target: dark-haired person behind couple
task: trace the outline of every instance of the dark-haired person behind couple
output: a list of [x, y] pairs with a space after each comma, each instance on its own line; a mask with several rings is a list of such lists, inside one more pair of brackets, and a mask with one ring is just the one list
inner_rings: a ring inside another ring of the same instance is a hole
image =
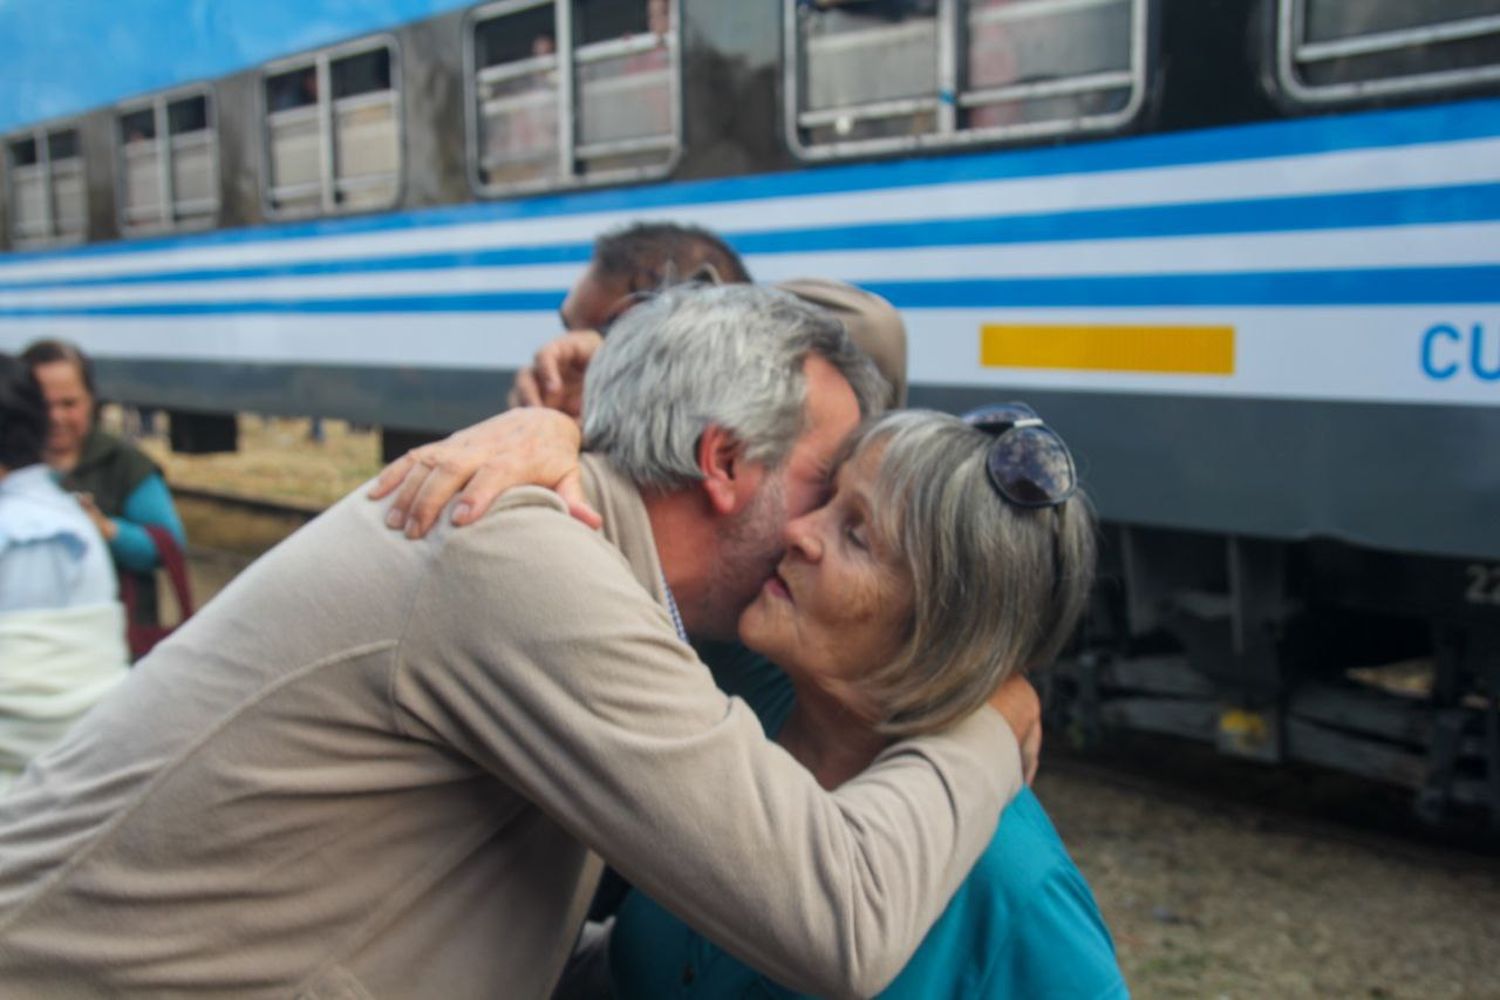
[[126, 675], [123, 611], [116, 600], [116, 582], [104, 542], [76, 500], [61, 489], [42, 458], [48, 418], [42, 395], [25, 363], [0, 352], [0, 793], [32, 758], [58, 741], [75, 721]]
[[575, 280], [559, 309], [559, 320], [567, 334], [550, 344], [533, 365], [520, 370], [507, 398], [507, 406], [545, 405], [578, 418], [581, 408], [581, 380], [570, 376], [580, 374], [608, 328], [642, 295], [691, 280], [704, 280], [718, 284], [750, 283], [751, 277], [739, 255], [719, 236], [700, 227], [670, 222], [637, 221], [609, 230], [595, 240], [589, 264]]

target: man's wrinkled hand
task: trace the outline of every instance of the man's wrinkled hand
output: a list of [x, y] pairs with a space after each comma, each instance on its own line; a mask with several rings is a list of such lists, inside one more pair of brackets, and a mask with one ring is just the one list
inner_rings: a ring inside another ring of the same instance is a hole
[[1000, 685], [989, 700], [989, 704], [1001, 714], [1012, 729], [1020, 746], [1025, 782], [1030, 785], [1038, 770], [1042, 740], [1041, 705], [1036, 690], [1025, 677], [1017, 674], [1010, 677]]
[[417, 539], [428, 533], [449, 501], [458, 496], [451, 519], [455, 526], [467, 525], [482, 516], [501, 493], [520, 485], [538, 485], [555, 490], [567, 502], [571, 515], [596, 530], [603, 521], [584, 496], [579, 472], [580, 429], [575, 421], [553, 409], [530, 407], [513, 410], [452, 434], [446, 439], [411, 450], [383, 470], [367, 496], [374, 501], [398, 491], [387, 515], [387, 525]]
[[602, 335], [592, 331], [575, 331], [564, 334], [546, 345], [537, 352], [530, 367], [519, 371], [507, 400], [509, 407], [540, 406], [560, 411], [575, 419], [581, 418], [584, 378], [588, 364], [603, 342]]

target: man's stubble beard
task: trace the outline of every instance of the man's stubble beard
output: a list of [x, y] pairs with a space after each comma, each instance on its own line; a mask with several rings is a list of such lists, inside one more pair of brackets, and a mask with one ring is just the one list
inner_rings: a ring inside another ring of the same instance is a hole
[[747, 507], [722, 530], [718, 556], [706, 587], [696, 636], [721, 641], [737, 641], [739, 616], [756, 597], [765, 581], [775, 569], [784, 551], [784, 532], [787, 521], [784, 485], [780, 470], [772, 470]]

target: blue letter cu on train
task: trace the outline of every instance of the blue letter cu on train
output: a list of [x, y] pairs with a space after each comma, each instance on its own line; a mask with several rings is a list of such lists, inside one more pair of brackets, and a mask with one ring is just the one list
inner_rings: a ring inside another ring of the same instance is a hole
[[1423, 372], [1431, 379], [1443, 381], [1462, 376], [1472, 377], [1486, 382], [1500, 381], [1500, 325], [1489, 326], [1479, 323], [1468, 325], [1438, 323], [1428, 328], [1421, 339], [1421, 364]]

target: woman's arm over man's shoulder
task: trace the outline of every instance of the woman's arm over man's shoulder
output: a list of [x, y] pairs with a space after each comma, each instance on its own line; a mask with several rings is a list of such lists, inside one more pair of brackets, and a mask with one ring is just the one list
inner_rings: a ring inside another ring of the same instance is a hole
[[[886, 752], [875, 767], [835, 792], [826, 792], [784, 752], [766, 742], [759, 720], [726, 700], [688, 648], [676, 641], [665, 611], [600, 537], [566, 516], [555, 497], [551, 506], [514, 504], [451, 536], [412, 611], [392, 685], [393, 703], [406, 727], [449, 745], [510, 783], [629, 878], [742, 959], [807, 992], [835, 996], [873, 994], [897, 974], [992, 833], [1001, 807], [1021, 786], [1016, 740], [999, 715], [968, 719], [951, 733], [907, 741]], [[779, 878], [743, 877], [765, 868], [774, 857]]]

